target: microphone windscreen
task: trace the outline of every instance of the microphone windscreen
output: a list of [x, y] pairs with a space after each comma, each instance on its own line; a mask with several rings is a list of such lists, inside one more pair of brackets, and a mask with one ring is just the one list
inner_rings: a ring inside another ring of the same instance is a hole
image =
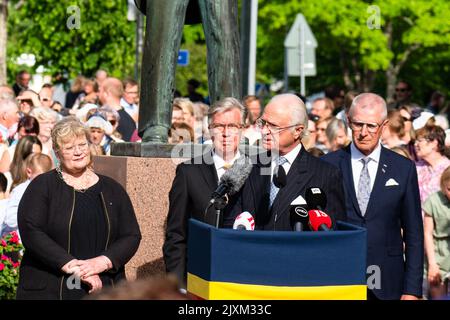
[[316, 231], [318, 231], [321, 226], [323, 225], [327, 227], [329, 229], [331, 229], [332, 225], [332, 221], [330, 217], [324, 212], [320, 210], [310, 210], [309, 212], [308, 210], [309, 219], [309, 223], [311, 230]]
[[324, 210], [325, 209], [327, 204], [327, 200], [326, 196], [320, 188], [316, 187], [311, 187], [313, 188], [308, 188], [305, 193], [305, 197], [308, 204], [309, 209], [313, 210], [318, 209]]
[[245, 211], [246, 212], [243, 212], [237, 216], [233, 225], [233, 229], [237, 229], [254, 230], [255, 228], [255, 222], [253, 217], [249, 212]]

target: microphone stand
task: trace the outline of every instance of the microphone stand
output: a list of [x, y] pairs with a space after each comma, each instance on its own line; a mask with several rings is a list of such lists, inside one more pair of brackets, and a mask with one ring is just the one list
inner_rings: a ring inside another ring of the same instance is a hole
[[215, 228], [219, 228], [221, 213], [222, 209], [228, 204], [228, 197], [227, 195], [223, 196], [224, 197], [214, 199], [211, 201], [205, 210], [204, 215], [204, 219], [206, 222], [206, 217], [208, 209], [213, 205], [216, 213], [215, 222]]

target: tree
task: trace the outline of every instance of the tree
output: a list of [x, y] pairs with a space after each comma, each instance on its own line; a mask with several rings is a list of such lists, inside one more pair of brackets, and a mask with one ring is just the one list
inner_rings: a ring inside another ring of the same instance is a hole
[[[308, 78], [309, 88], [321, 87], [334, 82], [345, 84], [348, 89], [369, 90], [377, 89], [386, 92], [388, 97], [392, 97], [393, 88], [403, 68], [413, 62], [412, 57], [419, 59], [413, 53], [419, 50], [423, 53], [434, 51], [446, 51], [450, 42], [450, 21], [446, 15], [450, 8], [449, 2], [444, 0], [401, 0], [397, 1], [381, 0], [376, 1], [334, 0], [313, 1], [303, 0], [262, 0], [259, 5], [258, 56], [258, 68], [265, 79], [271, 76], [281, 78], [283, 67], [283, 41], [297, 13], [303, 13], [310, 25], [318, 41], [317, 55], [318, 77]], [[380, 87], [379, 82], [385, 83], [385, 88]]]
[[22, 53], [33, 53], [36, 57], [35, 67], [42, 65], [52, 72], [66, 70], [72, 77], [78, 74], [91, 75], [99, 68], [103, 68], [109, 71], [112, 76], [123, 77], [133, 74], [135, 46], [135, 22], [129, 22], [126, 17], [127, 7], [127, 1], [109, 1], [87, 0], [80, 1], [64, 0], [59, 1], [43, 0], [27, 0], [22, 2], [20, 7], [15, 10], [10, 7], [9, 26], [9, 32], [10, 36], [8, 48], [9, 60], [8, 66], [10, 70], [16, 69], [16, 58]]
[[6, 59], [7, 57], [6, 53], [7, 35], [7, 0], [0, 0], [0, 85], [3, 85], [7, 83], [6, 64]]

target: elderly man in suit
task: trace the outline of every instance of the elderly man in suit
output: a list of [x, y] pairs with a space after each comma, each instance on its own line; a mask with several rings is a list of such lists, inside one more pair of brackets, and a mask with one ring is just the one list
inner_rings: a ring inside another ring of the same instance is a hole
[[[244, 108], [240, 102], [233, 98], [226, 98], [215, 103], [209, 112], [209, 127], [213, 144], [213, 150], [206, 153], [199, 157], [178, 165], [172, 187], [169, 194], [169, 209], [167, 222], [165, 242], [163, 246], [163, 254], [167, 272], [175, 274], [181, 281], [186, 282], [186, 259], [188, 219], [193, 218], [214, 225], [216, 215], [212, 208], [204, 215], [212, 194], [217, 187], [221, 177], [240, 155], [238, 148], [244, 121]], [[230, 214], [226, 207], [223, 213], [223, 227], [232, 227], [235, 217]], [[232, 196], [229, 203], [230, 208], [234, 200]]]
[[[345, 207], [344, 192], [342, 184], [342, 176], [339, 170], [327, 163], [314, 157], [306, 151], [301, 143], [301, 139], [307, 127], [308, 118], [305, 106], [301, 99], [293, 94], [281, 94], [272, 98], [265, 108], [262, 116], [257, 121], [257, 125], [260, 129], [262, 134], [262, 145], [268, 152], [268, 157], [261, 157], [259, 162], [254, 167], [247, 181], [242, 189], [241, 194], [233, 210], [237, 213], [247, 211], [255, 215], [257, 229], [287, 231], [292, 229], [289, 212], [291, 202], [299, 196], [305, 197], [306, 189], [319, 186], [327, 197], [326, 213], [334, 219], [341, 220], [345, 218]], [[279, 190], [273, 180], [274, 172], [281, 170], [281, 166], [286, 174], [286, 185]]]
[[387, 109], [385, 100], [374, 93], [362, 93], [354, 99], [348, 114], [348, 122], [352, 131], [353, 141], [347, 148], [325, 155], [323, 159], [340, 168], [343, 174], [346, 199], [346, 210], [348, 222], [367, 228], [368, 242], [367, 261], [368, 266], [378, 266], [381, 273], [381, 283], [368, 292], [369, 299], [417, 299], [422, 293], [423, 261], [423, 228], [416, 168], [412, 161], [381, 146], [380, 137], [387, 122]]

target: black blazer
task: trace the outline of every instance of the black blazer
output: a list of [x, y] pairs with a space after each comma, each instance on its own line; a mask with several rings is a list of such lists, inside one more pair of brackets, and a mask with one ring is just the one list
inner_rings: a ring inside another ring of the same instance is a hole
[[[342, 176], [339, 170], [325, 162], [313, 156], [302, 146], [301, 150], [292, 164], [287, 176], [287, 182], [286, 186], [280, 189], [274, 201], [272, 208], [269, 210], [270, 178], [270, 161], [266, 161], [255, 165], [247, 181], [241, 191], [239, 199], [233, 209], [235, 215], [246, 210], [255, 216], [257, 229], [265, 230], [292, 231], [289, 212], [291, 202], [301, 194], [305, 199], [305, 193], [308, 188], [313, 187], [320, 187], [327, 197], [327, 205], [325, 211], [332, 218], [335, 226], [335, 220], [345, 220], [345, 204], [344, 191], [342, 183]], [[263, 159], [269, 159], [266, 155]]]
[[346, 198], [346, 210], [348, 222], [367, 228], [367, 266], [377, 266], [380, 271], [380, 287], [373, 287], [373, 293], [380, 299], [399, 299], [403, 293], [418, 296], [422, 296], [422, 286], [424, 251], [423, 226], [417, 175], [415, 164], [410, 160], [392, 151], [382, 147], [378, 169], [365, 215], [361, 215], [354, 188], [350, 146], [324, 156], [324, 160], [337, 166], [343, 173]]
[[[66, 263], [75, 258], [70, 251], [70, 231], [71, 215], [74, 205], [75, 190], [59, 178], [56, 170], [52, 170], [37, 177], [30, 183], [19, 204], [18, 213], [18, 227], [25, 251], [20, 268], [20, 277], [17, 292], [17, 299], [63, 299], [62, 288], [68, 277], [60, 270]], [[109, 278], [112, 284], [125, 278], [124, 266], [132, 257], [138, 248], [141, 239], [141, 235], [132, 204], [126, 192], [119, 183], [108, 177], [99, 175], [101, 185], [104, 210], [109, 222], [108, 231], [109, 235], [106, 250], [100, 254], [109, 257], [114, 267], [103, 275]]]
[[[209, 209], [206, 215], [204, 214], [211, 198], [212, 194], [218, 185], [218, 179], [212, 156], [209, 152], [200, 157], [194, 158], [177, 166], [176, 173], [169, 195], [169, 206], [166, 229], [165, 240], [163, 247], [163, 256], [167, 272], [175, 274], [184, 284], [186, 280], [187, 268], [186, 270], [188, 227], [189, 217], [215, 226], [216, 213], [213, 208]], [[231, 228], [234, 222], [234, 216], [229, 215], [229, 207], [233, 206], [237, 197], [230, 197], [230, 201], [227, 207], [223, 210], [221, 222], [221, 226], [227, 228]]]

